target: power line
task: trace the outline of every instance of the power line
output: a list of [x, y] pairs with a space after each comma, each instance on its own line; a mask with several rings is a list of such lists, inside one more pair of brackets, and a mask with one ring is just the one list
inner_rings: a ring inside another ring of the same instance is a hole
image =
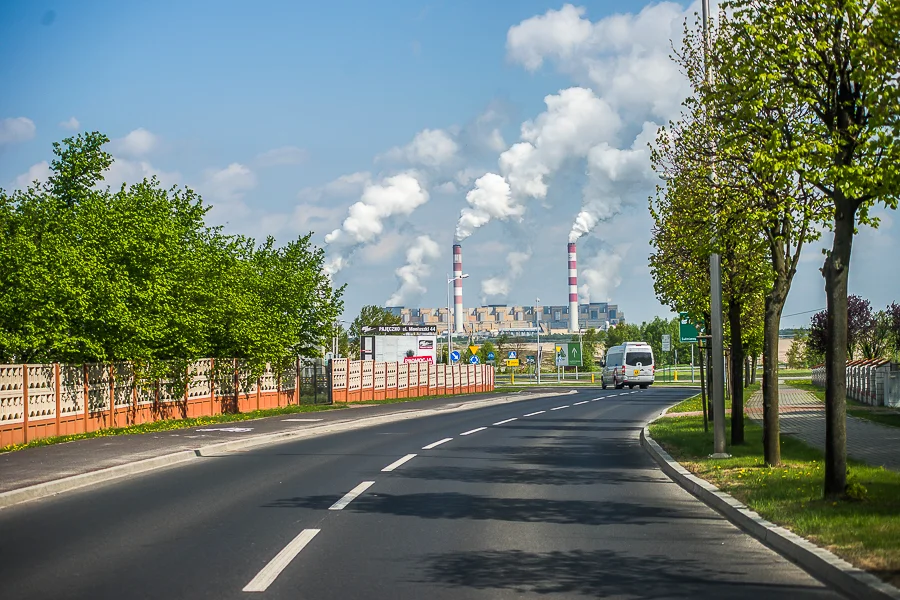
[[802, 315], [807, 314], [820, 312], [824, 310], [826, 310], [826, 308], [819, 308], [821, 309], [817, 309], [801, 312], [795, 313], [787, 315], [782, 315], [782, 319], [785, 318], [789, 317]]

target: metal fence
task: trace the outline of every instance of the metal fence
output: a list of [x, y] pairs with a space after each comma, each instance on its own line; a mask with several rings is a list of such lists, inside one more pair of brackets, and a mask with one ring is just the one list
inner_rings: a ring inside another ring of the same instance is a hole
[[300, 404], [331, 404], [332, 400], [330, 380], [330, 366], [320, 359], [303, 359], [300, 363], [299, 383], [300, 387]]

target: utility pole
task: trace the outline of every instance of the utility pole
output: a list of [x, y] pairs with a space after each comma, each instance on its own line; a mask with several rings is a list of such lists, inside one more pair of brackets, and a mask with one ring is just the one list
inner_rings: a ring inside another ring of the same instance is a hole
[[[716, 251], [710, 255], [711, 311], [711, 322], [713, 375], [710, 388], [713, 411], [714, 451], [712, 458], [728, 458], [726, 451], [724, 381], [724, 357], [722, 307], [722, 289], [721, 256]], [[704, 65], [707, 84], [712, 84], [712, 73], [710, 67], [710, 32], [709, 21], [710, 15], [709, 0], [702, 0], [702, 14], [704, 45]], [[714, 162], [712, 168], [712, 177], [715, 177]], [[716, 236], [714, 231], [714, 242]]]
[[541, 315], [539, 310], [540, 306], [540, 299], [536, 297], [536, 304], [535, 308], [537, 331], [537, 341], [536, 362], [537, 384], [539, 385], [541, 381], [541, 361], [540, 330], [540, 317]]

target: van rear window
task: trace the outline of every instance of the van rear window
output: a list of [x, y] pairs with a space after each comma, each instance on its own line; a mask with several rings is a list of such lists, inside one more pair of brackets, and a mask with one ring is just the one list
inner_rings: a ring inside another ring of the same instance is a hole
[[643, 366], [651, 366], [653, 363], [652, 354], [649, 352], [640, 351], [642, 352], [628, 352], [626, 356], [625, 364], [634, 366], [639, 364]]

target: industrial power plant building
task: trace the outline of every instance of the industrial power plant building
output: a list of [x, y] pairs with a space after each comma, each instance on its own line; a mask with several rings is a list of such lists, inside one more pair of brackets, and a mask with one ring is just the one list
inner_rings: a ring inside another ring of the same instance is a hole
[[[498, 334], [502, 331], [533, 328], [540, 322], [542, 334], [565, 333], [570, 331], [570, 305], [516, 306], [492, 304], [476, 308], [461, 308], [465, 333], [489, 333]], [[618, 309], [617, 305], [604, 302], [577, 304], [579, 328], [605, 330], [624, 320], [624, 316]], [[439, 332], [446, 330], [448, 323], [448, 311], [446, 307], [432, 308], [386, 307], [391, 313], [401, 318], [403, 324], [420, 325], [436, 325]]]

